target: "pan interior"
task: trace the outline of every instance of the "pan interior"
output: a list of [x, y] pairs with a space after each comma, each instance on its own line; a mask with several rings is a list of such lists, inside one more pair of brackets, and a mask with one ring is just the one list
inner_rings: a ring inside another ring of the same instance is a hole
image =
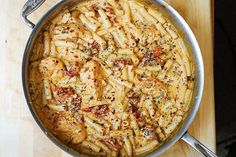
[[[169, 148], [182, 137], [189, 127], [195, 116], [198, 110], [200, 103], [203, 90], [204, 75], [202, 58], [200, 49], [194, 35], [189, 27], [182, 17], [170, 6], [162, 0], [154, 0], [150, 1], [148, 0], [143, 1], [149, 5], [152, 5], [159, 10], [165, 17], [169, 18], [172, 23], [174, 24], [181, 36], [185, 42], [190, 53], [193, 61], [194, 67], [194, 78], [195, 80], [193, 97], [192, 98], [190, 108], [187, 114], [185, 119], [182, 123], [178, 130], [166, 142], [156, 150], [147, 156], [155, 156], [160, 154]], [[22, 73], [23, 85], [26, 99], [31, 112], [40, 127], [51, 140], [60, 147], [64, 150], [75, 156], [80, 154], [59, 141], [52, 133], [45, 128], [42, 122], [38, 116], [35, 109], [30, 97], [29, 88], [29, 84], [28, 86], [27, 81], [29, 70], [29, 57], [33, 49], [34, 44], [36, 43], [38, 38], [41, 31], [47, 23], [49, 21], [53, 18], [63, 10], [80, 2], [83, 0], [77, 1], [79, 0], [68, 0], [66, 1], [61, 1], [51, 8], [40, 20], [33, 30], [30, 36], [25, 50], [23, 62], [22, 67]]]

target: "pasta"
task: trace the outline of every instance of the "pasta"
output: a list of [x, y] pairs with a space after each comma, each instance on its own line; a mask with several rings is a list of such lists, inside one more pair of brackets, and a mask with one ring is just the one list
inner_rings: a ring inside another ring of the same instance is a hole
[[93, 151], [98, 153], [98, 151], [99, 153], [101, 148], [98, 146], [88, 141], [83, 141], [81, 144], [81, 146], [92, 149]]
[[49, 33], [48, 32], [44, 32], [44, 51], [43, 56], [45, 57], [49, 56], [50, 52], [50, 40]]
[[194, 71], [190, 55], [183, 40], [173, 24], [156, 9], [134, 0], [91, 0], [79, 4], [62, 12], [49, 23], [41, 33], [30, 60], [29, 84], [32, 101], [42, 121], [55, 136], [70, 147], [81, 153], [91, 156], [141, 156], [153, 151], [167, 141], [169, 137], [173, 135], [184, 119], [190, 107], [194, 85]]

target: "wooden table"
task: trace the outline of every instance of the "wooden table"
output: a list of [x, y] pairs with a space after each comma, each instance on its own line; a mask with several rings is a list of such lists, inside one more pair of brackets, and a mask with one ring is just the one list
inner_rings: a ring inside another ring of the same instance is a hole
[[[56, 146], [45, 136], [37, 125], [30, 113], [26, 104], [23, 94], [21, 79], [21, 63], [25, 45], [31, 30], [30, 28], [23, 24], [20, 15], [21, 8], [26, 0], [1, 0], [0, 11], [0, 88], [0, 156], [3, 157], [14, 157], [18, 156], [27, 157], [68, 157], [71, 156], [61, 150]], [[183, 16], [192, 29], [196, 36], [201, 48], [204, 61], [205, 71], [205, 87], [201, 106], [199, 112], [188, 131], [208, 147], [215, 151], [215, 121], [214, 98], [213, 64], [212, 30], [212, 19], [211, 0], [165, 0], [170, 4]], [[181, 141], [180, 141], [161, 156], [164, 157], [191, 157], [200, 156], [196, 151]], [[30, 18], [36, 22], [51, 5], [58, 0], [47, 0], [47, 2], [35, 13]]]

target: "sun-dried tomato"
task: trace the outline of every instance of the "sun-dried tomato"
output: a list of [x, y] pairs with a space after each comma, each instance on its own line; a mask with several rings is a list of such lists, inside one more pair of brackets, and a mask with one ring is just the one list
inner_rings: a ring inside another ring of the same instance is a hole
[[92, 46], [93, 49], [97, 49], [98, 51], [100, 49], [100, 45], [95, 41], [94, 41], [91, 46]]
[[97, 107], [94, 111], [94, 114], [98, 116], [104, 116], [108, 114], [109, 110], [108, 105], [106, 104], [98, 106]]
[[66, 74], [71, 77], [75, 76], [77, 73], [76, 71], [67, 71]]
[[81, 103], [81, 97], [80, 97], [76, 95], [77, 96], [73, 98], [72, 101], [72, 105], [74, 106], [73, 111], [76, 112], [80, 109], [81, 105], [80, 107]]
[[82, 111], [87, 112], [91, 112], [92, 110], [92, 108], [85, 108], [83, 109], [82, 110]]
[[126, 65], [132, 65], [132, 61], [127, 59], [118, 59], [114, 61], [113, 64], [115, 66], [122, 67]]
[[55, 100], [61, 102], [65, 102], [67, 99], [68, 98], [72, 95], [74, 94], [74, 92], [72, 88], [64, 88], [53, 86], [52, 87], [52, 92], [53, 90]]
[[79, 62], [75, 62], [71, 67], [70, 69], [66, 71], [66, 74], [71, 77], [75, 76], [76, 75], [80, 72], [80, 69]]
[[153, 49], [152, 53], [157, 56], [161, 55], [163, 52], [161, 47], [159, 46], [157, 46], [157, 47]]
[[129, 103], [132, 105], [137, 105], [139, 103], [140, 99], [140, 98], [137, 94], [132, 91], [130, 91], [127, 95]]
[[100, 7], [98, 6], [100, 5], [94, 4], [90, 7], [95, 11], [98, 11]]

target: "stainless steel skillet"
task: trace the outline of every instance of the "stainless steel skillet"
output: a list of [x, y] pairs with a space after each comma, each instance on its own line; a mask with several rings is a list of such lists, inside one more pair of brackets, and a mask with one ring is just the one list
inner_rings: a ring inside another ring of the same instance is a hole
[[[210, 150], [189, 134], [187, 131], [197, 112], [199, 107], [202, 96], [203, 91], [204, 77], [204, 71], [202, 58], [200, 49], [193, 33], [186, 22], [184, 20], [173, 8], [162, 0], [153, 0], [148, 2], [150, 2], [156, 6], [164, 15], [164, 16], [169, 18], [176, 27], [182, 36], [184, 40], [187, 45], [193, 59], [195, 72], [194, 71], [195, 81], [193, 97], [191, 101], [190, 109], [185, 119], [176, 133], [170, 139], [157, 149], [151, 153], [146, 156], [156, 156], [162, 153], [168, 149], [173, 145], [180, 139], [184, 141], [193, 147], [203, 155], [209, 157], [216, 157], [216, 155]], [[44, 133], [57, 145], [62, 149], [74, 156], [83, 156], [76, 151], [70, 148], [64, 144], [59, 141], [47, 128], [45, 128], [42, 122], [38, 116], [36, 112], [32, 101], [31, 100], [29, 92], [29, 87], [27, 82], [29, 70], [29, 57], [31, 54], [37, 38], [45, 25], [62, 10], [75, 4], [85, 0], [61, 0], [50, 9], [39, 21], [36, 25], [31, 22], [27, 17], [45, 2], [45, 0], [28, 0], [24, 6], [22, 10], [22, 16], [24, 21], [27, 25], [33, 29], [33, 30], [28, 40], [25, 50], [22, 65], [22, 77], [24, 92], [29, 108], [34, 118]]]

